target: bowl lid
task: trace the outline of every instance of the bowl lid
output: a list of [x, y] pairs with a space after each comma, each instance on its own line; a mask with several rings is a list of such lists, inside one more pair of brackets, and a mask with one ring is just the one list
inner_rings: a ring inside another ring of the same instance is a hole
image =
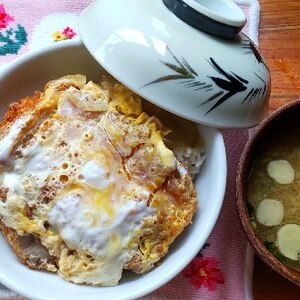
[[270, 78], [268, 68], [256, 47], [249, 38], [239, 32], [246, 22], [245, 16], [241, 9], [230, 0], [159, 0], [155, 1], [141, 0], [96, 0], [79, 15], [79, 31], [83, 42], [94, 58], [114, 77], [145, 99], [173, 113], [202, 124], [218, 127], [250, 127], [259, 123], [263, 118], [270, 87]]

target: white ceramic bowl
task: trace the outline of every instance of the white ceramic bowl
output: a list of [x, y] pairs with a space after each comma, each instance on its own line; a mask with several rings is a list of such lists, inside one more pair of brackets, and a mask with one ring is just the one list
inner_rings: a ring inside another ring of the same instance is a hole
[[186, 118], [207, 125], [219, 127], [250, 127], [256, 125], [263, 119], [270, 90], [270, 75], [265, 62], [257, 48], [247, 36], [239, 32], [246, 21], [245, 15], [239, 7], [230, 0], [125, 0], [95, 0], [79, 16], [79, 31], [83, 42], [94, 57], [109, 73], [146, 99], [161, 107]]
[[[219, 130], [201, 125], [199, 128], [205, 140], [207, 156], [200, 175], [196, 179], [195, 184], [199, 199], [199, 210], [195, 217], [192, 225], [188, 226], [172, 246], [169, 253], [158, 267], [146, 274], [141, 276], [134, 275], [129, 272], [125, 272], [119, 286], [104, 288], [73, 284], [65, 281], [55, 274], [32, 270], [18, 262], [11, 249], [0, 233], [0, 282], [12, 289], [32, 299], [99, 299], [134, 299], [142, 296], [158, 288], [170, 280], [184, 268], [193, 258], [205, 243], [218, 217], [223, 200], [225, 190], [226, 174], [226, 157], [224, 143]], [[66, 74], [79, 73], [86, 74], [89, 79], [98, 80], [100, 72], [105, 72], [90, 55], [80, 41], [63, 41], [37, 51], [28, 53], [9, 64], [6, 68], [0, 71], [0, 105], [2, 114], [7, 107], [8, 103], [21, 97], [32, 94], [36, 90], [42, 89], [45, 83], [50, 80]]]

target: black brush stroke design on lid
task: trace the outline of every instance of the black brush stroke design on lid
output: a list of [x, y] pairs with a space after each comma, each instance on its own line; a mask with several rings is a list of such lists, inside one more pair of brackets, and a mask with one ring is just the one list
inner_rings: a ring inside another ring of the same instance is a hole
[[246, 96], [241, 103], [242, 104], [248, 100], [248, 104], [249, 103], [255, 99], [256, 99], [257, 96], [261, 96], [263, 99], [266, 93], [269, 93], [269, 89], [266, 83], [263, 79], [262, 77], [255, 73], [255, 74], [262, 82], [262, 86], [259, 88], [252, 88]]
[[225, 71], [218, 65], [214, 59], [210, 57], [210, 61], [209, 62], [212, 66], [218, 73], [222, 75], [222, 77], [218, 77], [208, 76], [221, 90], [217, 92], [204, 102], [199, 105], [204, 105], [216, 99], [218, 99], [216, 103], [207, 111], [205, 115], [206, 115], [233, 96], [238, 93], [246, 90], [247, 88], [246, 84], [250, 83], [245, 79], [232, 72], [231, 74]]
[[246, 49], [247, 51], [246, 50], [245, 54], [252, 54], [254, 55], [256, 59], [259, 64], [263, 64], [267, 69], [267, 66], [264, 60], [255, 44], [250, 40], [248, 39], [244, 39], [246, 40], [243, 40], [241, 45], [242, 47], [242, 49]]
[[186, 88], [193, 88], [194, 90], [198, 90], [205, 89], [209, 90], [212, 88], [212, 84], [208, 84], [204, 82], [197, 80], [198, 74], [188, 63], [182, 56], [181, 61], [174, 55], [167, 46], [168, 53], [169, 52], [174, 60], [174, 63], [172, 63], [160, 60], [161, 63], [167, 67], [172, 71], [176, 73], [160, 77], [142, 86], [140, 89], [156, 83], [161, 83], [173, 80], [181, 80], [176, 83], [183, 85]]
[[[167, 46], [168, 53], [169, 52], [174, 60], [174, 62], [172, 63], [160, 60], [160, 62], [175, 73], [160, 77], [142, 86], [141, 89], [154, 84], [163, 83], [169, 81], [173, 81], [177, 84], [181, 85], [185, 88], [192, 89], [196, 91], [202, 90], [206, 93], [213, 90], [213, 94], [206, 100], [198, 105], [196, 108], [212, 103], [212, 105], [204, 115], [208, 114], [237, 94], [245, 92], [248, 89], [249, 81], [233, 72], [226, 72], [211, 56], [208, 62], [216, 72], [222, 76], [206, 76], [213, 82], [211, 83], [200, 80], [198, 74], [183, 57], [179, 60]], [[240, 104], [247, 103], [248, 104], [260, 96], [264, 99], [265, 94], [269, 92], [268, 86], [264, 79], [256, 73], [253, 73], [261, 80], [262, 84], [260, 88], [252, 88], [242, 100]]]
[[[215, 83], [218, 87], [222, 89], [222, 90], [214, 94], [207, 100], [203, 103], [201, 105], [208, 103], [218, 98], [218, 100], [205, 115], [207, 114], [227, 100], [235, 95], [235, 94], [246, 91], [248, 88], [249, 81], [239, 76], [233, 72], [229, 73], [225, 72], [215, 61], [213, 58], [210, 58], [210, 63], [219, 74], [223, 75], [223, 78], [209, 76]], [[251, 89], [241, 102], [241, 104], [246, 102], [249, 104], [259, 96], [263, 100], [267, 92], [269, 94], [269, 88], [267, 84], [263, 78], [256, 73], [253, 74], [260, 79], [262, 83], [260, 87], [254, 88]], [[228, 93], [225, 94], [226, 90]]]

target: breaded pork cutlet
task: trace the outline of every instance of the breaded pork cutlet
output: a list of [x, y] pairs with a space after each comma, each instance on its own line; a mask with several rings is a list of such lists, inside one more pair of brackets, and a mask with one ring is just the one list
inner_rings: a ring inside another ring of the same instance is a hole
[[[143, 111], [141, 99], [123, 85], [106, 81], [99, 83], [87, 82], [84, 75], [70, 75], [49, 82], [43, 92], [36, 92], [34, 96], [24, 98], [10, 106], [0, 126], [0, 228], [20, 261], [32, 268], [56, 272], [63, 278], [72, 282], [106, 286], [117, 285], [125, 268], [139, 274], [149, 271], [166, 255], [173, 241], [191, 221], [197, 208], [197, 195], [190, 175], [185, 166], [164, 143], [170, 131], [155, 117], [151, 117]], [[199, 142], [198, 151], [203, 146]]]

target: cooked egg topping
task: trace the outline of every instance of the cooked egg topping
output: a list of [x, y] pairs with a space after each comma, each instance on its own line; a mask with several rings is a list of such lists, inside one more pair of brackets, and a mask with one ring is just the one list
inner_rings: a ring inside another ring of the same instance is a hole
[[[173, 220], [178, 213], [176, 208], [184, 204], [188, 210], [172, 229], [177, 236], [191, 219], [190, 211], [194, 211], [196, 204], [195, 192], [190, 179], [182, 166], [176, 159], [172, 151], [165, 146], [159, 121], [143, 113], [139, 97], [121, 85], [96, 84], [91, 82], [86, 83], [85, 77], [81, 75], [63, 77], [49, 83], [34, 109], [15, 121], [0, 141], [0, 160], [3, 171], [0, 178], [3, 187], [8, 190], [5, 199], [0, 199], [0, 216], [6, 226], [13, 228], [19, 235], [34, 234], [48, 250], [50, 255], [56, 258], [57, 270], [62, 277], [73, 282], [106, 285], [114, 285], [118, 283], [124, 268], [134, 265], [136, 272], [143, 272], [150, 269], [167, 251], [174, 238], [173, 234], [169, 239], [157, 224]], [[188, 205], [184, 202], [189, 199], [195, 200]], [[175, 213], [167, 216], [167, 209]], [[158, 240], [154, 242], [154, 231]], [[151, 231], [151, 226], [157, 230]], [[141, 267], [136, 267], [137, 262]]]
[[[84, 195], [80, 189], [57, 200], [54, 206], [49, 213], [49, 221], [54, 227], [58, 229], [63, 240], [66, 242], [70, 249], [79, 249], [91, 254], [102, 264], [102, 268], [98, 270], [97, 280], [104, 284], [109, 284], [121, 278], [122, 270], [124, 266], [124, 262], [129, 258], [128, 243], [141, 227], [144, 218], [152, 215], [153, 209], [147, 207], [145, 201], [138, 202], [133, 200], [128, 201], [122, 205], [118, 206], [111, 203], [97, 194], [91, 195], [95, 199], [89, 199], [89, 195]], [[107, 278], [107, 269], [111, 269], [116, 270]]]

